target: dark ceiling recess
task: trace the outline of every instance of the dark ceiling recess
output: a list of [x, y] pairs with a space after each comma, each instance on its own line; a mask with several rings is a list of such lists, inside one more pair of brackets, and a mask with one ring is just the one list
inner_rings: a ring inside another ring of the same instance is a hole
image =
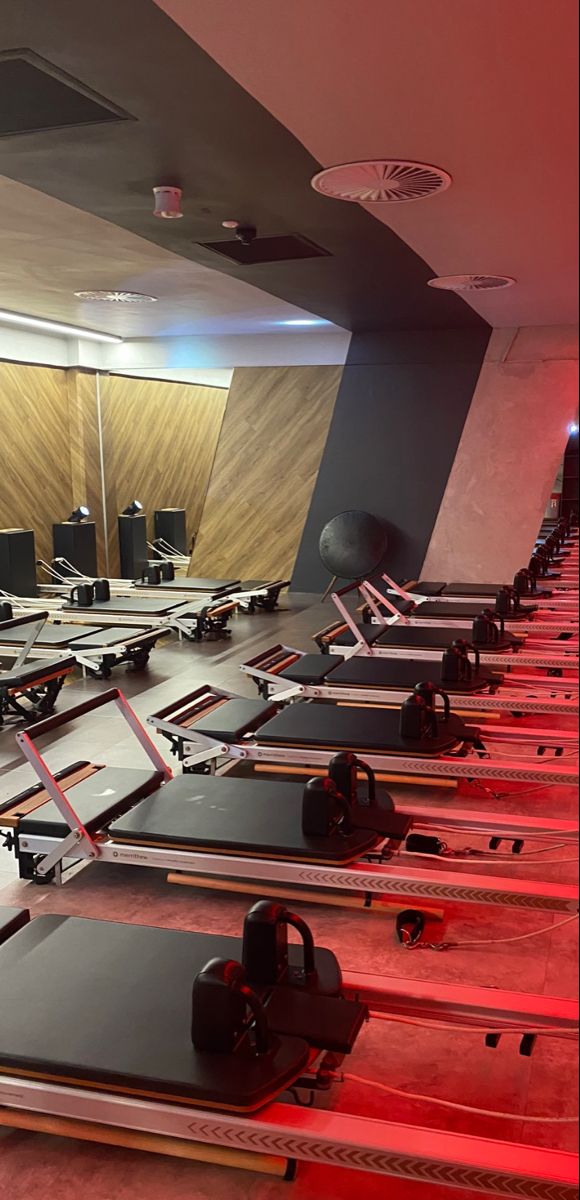
[[297, 235], [257, 238], [247, 245], [238, 240], [199, 243], [204, 247], [234, 262], [244, 266], [329, 256], [329, 252], [308, 239]]
[[131, 119], [130, 116], [27, 48], [0, 52], [0, 137], [46, 131], [61, 128]]

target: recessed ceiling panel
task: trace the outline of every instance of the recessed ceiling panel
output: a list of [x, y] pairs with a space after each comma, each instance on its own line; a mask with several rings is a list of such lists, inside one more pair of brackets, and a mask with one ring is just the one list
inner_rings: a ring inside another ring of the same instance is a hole
[[59, 128], [123, 120], [128, 119], [128, 115], [100, 97], [29, 49], [0, 52], [0, 137], [46, 131]]

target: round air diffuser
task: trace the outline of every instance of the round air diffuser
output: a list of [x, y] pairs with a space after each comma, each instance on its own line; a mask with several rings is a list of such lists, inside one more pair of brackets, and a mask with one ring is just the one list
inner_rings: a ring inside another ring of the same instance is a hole
[[133, 292], [109, 290], [87, 290], [74, 292], [75, 297], [86, 302], [100, 302], [130, 304], [144, 304], [156, 302], [157, 298], [152, 296]]
[[428, 286], [436, 289], [457, 292], [484, 291], [505, 289], [512, 286], [517, 282], [514, 278], [501, 275], [470, 274], [436, 277], [428, 281]]
[[362, 579], [376, 574], [383, 565], [386, 555], [388, 543], [387, 531], [382, 521], [367, 512], [356, 510], [347, 510], [331, 519], [324, 527], [319, 540], [319, 552], [323, 564], [332, 575], [344, 579]]
[[434, 166], [405, 160], [391, 159], [379, 159], [334, 166], [321, 171], [312, 178], [311, 185], [317, 191], [326, 196], [347, 201], [371, 204], [398, 203], [423, 199], [445, 190], [452, 184], [452, 178], [448, 173]]

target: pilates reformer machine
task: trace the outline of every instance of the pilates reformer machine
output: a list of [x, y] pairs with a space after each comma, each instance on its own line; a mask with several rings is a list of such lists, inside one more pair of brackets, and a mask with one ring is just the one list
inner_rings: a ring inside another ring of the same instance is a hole
[[220, 759], [234, 759], [249, 764], [275, 764], [289, 768], [296, 766], [327, 768], [331, 757], [340, 752], [352, 751], [363, 756], [373, 770], [416, 779], [508, 780], [550, 785], [578, 783], [577, 740], [573, 731], [494, 725], [482, 729], [467, 725], [455, 712], [435, 710], [436, 698], [412, 693], [399, 710], [354, 704], [334, 705], [319, 701], [298, 701], [280, 708], [272, 702], [253, 701], [211, 686], [203, 686], [147, 718], [149, 723], [168, 739], [185, 770], [203, 770]]
[[[408, 592], [396, 585], [390, 577], [383, 573], [382, 579], [392, 595], [385, 594], [370, 580], [357, 581], [356, 586], [371, 612], [371, 619], [380, 620], [382, 609], [387, 611], [389, 620], [415, 626], [433, 623], [441, 625], [452, 622], [456, 627], [471, 628], [473, 621], [482, 614], [481, 604], [468, 599], [439, 596], [429, 598]], [[502, 587], [485, 611], [492, 620], [500, 620], [508, 632], [522, 632], [555, 637], [565, 634], [571, 636], [578, 633], [578, 623], [574, 609], [563, 611], [540, 610], [536, 605], [523, 605], [516, 589], [511, 587]]]
[[[312, 1162], [516, 1200], [578, 1200], [578, 1157], [573, 1154], [377, 1118], [329, 1108], [328, 1097], [345, 1079], [403, 1096], [399, 1089], [348, 1072], [367, 1024], [415, 1022], [445, 1031], [465, 1030], [494, 1048], [503, 1037], [516, 1038], [526, 1056], [539, 1036], [577, 1041], [578, 1005], [558, 998], [343, 972], [333, 952], [317, 946], [305, 921], [281, 905], [262, 901], [248, 911], [240, 938], [45, 914], [29, 920], [28, 911], [0, 908], [0, 1123], [4, 1126], [115, 1144], [294, 1179], [299, 1162]], [[298, 932], [299, 944], [289, 943], [288, 929]], [[328, 1099], [322, 1112], [314, 1106], [320, 1095]]]
[[482, 665], [508, 671], [513, 665], [518, 668], [531, 667], [552, 672], [571, 671], [577, 676], [579, 668], [579, 649], [577, 640], [556, 638], [548, 639], [510, 633], [484, 612], [467, 627], [460, 624], [438, 626], [432, 621], [420, 626], [389, 622], [379, 610], [369, 592], [369, 606], [375, 605], [376, 615], [374, 622], [357, 620], [344, 602], [345, 595], [358, 589], [358, 584], [352, 584], [331, 595], [340, 617], [313, 635], [313, 639], [322, 653], [372, 656], [422, 659], [426, 661], [440, 661], [443, 653], [451, 643], [468, 638], [470, 645], [479, 652]]
[[109, 596], [158, 598], [165, 593], [177, 602], [203, 603], [230, 602], [248, 612], [252, 613], [259, 609], [271, 612], [277, 607], [281, 591], [290, 586], [290, 580], [224, 580], [176, 576], [172, 561], [166, 560], [148, 563], [138, 580], [115, 579], [96, 579], [82, 574], [65, 559], [54, 559], [50, 564], [39, 559], [37, 564], [49, 576], [51, 583], [40, 585], [40, 591], [44, 594], [60, 594], [70, 592], [71, 587], [92, 587], [104, 592], [108, 590]]
[[[426, 913], [441, 916], [440, 905], [448, 901], [575, 915], [578, 910], [578, 888], [558, 881], [523, 881], [513, 877], [512, 867], [523, 862], [527, 853], [545, 854], [545, 849], [524, 852], [524, 847], [553, 841], [567, 849], [578, 845], [578, 824], [561, 820], [395, 806], [387, 793], [378, 794], [373, 769], [350, 752], [326, 755], [324, 776], [304, 783], [233, 777], [230, 773], [181, 774], [176, 778], [119, 690], [113, 689], [16, 735], [19, 744], [39, 783], [1, 804], [0, 825], [17, 860], [20, 878], [38, 883], [63, 883], [81, 867], [101, 863], [156, 867], [168, 872], [170, 882], [230, 891], [279, 894], [348, 907], [397, 913], [399, 940], [405, 941], [410, 918], [414, 943], [421, 938], [426, 914], [416, 910], [417, 901], [428, 906]], [[150, 762], [148, 767], [115, 768], [87, 761], [76, 762], [54, 774], [37, 746], [39, 738], [110, 703], [115, 703]], [[462, 837], [469, 833], [489, 841], [489, 849], [450, 851], [441, 835]], [[505, 867], [507, 857], [496, 852], [507, 842], [510, 869], [493, 876], [474, 873], [477, 866]], [[365, 796], [360, 796], [359, 771], [367, 777]], [[245, 701], [255, 715], [257, 702]]]
[[[67, 658], [94, 677], [108, 680], [114, 667], [125, 664], [142, 671], [147, 665], [151, 652], [159, 640], [171, 632], [167, 626], [150, 629], [124, 625], [103, 627], [81, 623], [50, 621], [51, 612], [13, 605], [10, 601], [0, 601], [0, 649], [0, 655], [15, 655], [19, 662], [24, 662], [23, 654], [35, 653], [37, 667], [45, 669]], [[14, 611], [20, 615], [13, 618]]]
[[[480, 717], [488, 713], [538, 713], [577, 716], [579, 712], [579, 678], [558, 680], [540, 675], [510, 673], [506, 675], [481, 665], [479, 654], [463, 641], [451, 646], [444, 652], [439, 663], [426, 664], [420, 660], [387, 659], [361, 656], [315, 655], [278, 643], [241, 665], [241, 670], [254, 680], [263, 699], [290, 700], [300, 697], [333, 701], [391, 705], [402, 704], [413, 689], [419, 692], [428, 686], [445, 691], [462, 710], [473, 711]], [[428, 673], [429, 685], [419, 683]]]
[[[49, 620], [81, 624], [95, 624], [115, 627], [128, 626], [133, 628], [139, 626], [144, 630], [164, 630], [177, 632], [180, 637], [197, 642], [205, 638], [213, 639], [230, 636], [229, 620], [237, 606], [228, 597], [214, 602], [183, 600], [164, 593], [152, 598], [133, 593], [129, 596], [116, 596], [109, 591], [108, 580], [98, 580], [93, 584], [80, 584], [69, 590], [68, 594], [54, 596], [43, 592], [42, 603], [49, 614]], [[21, 597], [2, 592], [0, 599], [11, 604], [15, 612], [24, 612], [39, 605], [38, 598]]]
[[[44, 623], [47, 614], [39, 613], [37, 618], [28, 616], [0, 621], [0, 726], [10, 717], [17, 719], [37, 720], [52, 713], [65, 679], [76, 669], [76, 661], [73, 655], [53, 652], [48, 658], [36, 657], [36, 639]], [[6, 640], [12, 633], [23, 639], [21, 646], [6, 646]]]

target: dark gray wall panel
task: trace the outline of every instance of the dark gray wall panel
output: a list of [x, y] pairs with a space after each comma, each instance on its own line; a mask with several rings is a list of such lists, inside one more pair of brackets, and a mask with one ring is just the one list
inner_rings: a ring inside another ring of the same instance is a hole
[[318, 538], [325, 523], [336, 514], [348, 508], [364, 509], [387, 521], [391, 537], [390, 567], [394, 576], [412, 576], [420, 569], [455, 456], [489, 338], [488, 328], [481, 331], [453, 330], [389, 334], [382, 333], [353, 336], [295, 568], [293, 586], [299, 590], [322, 590], [329, 581], [318, 555]]

